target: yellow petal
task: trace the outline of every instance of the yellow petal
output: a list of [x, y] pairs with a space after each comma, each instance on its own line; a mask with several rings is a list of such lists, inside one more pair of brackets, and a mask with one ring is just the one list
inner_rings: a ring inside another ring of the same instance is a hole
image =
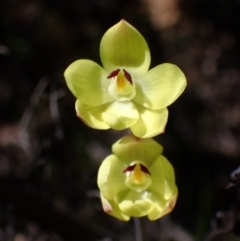
[[136, 123], [139, 117], [138, 111], [136, 109], [135, 105], [130, 101], [115, 101], [109, 105], [103, 113], [102, 116], [103, 120], [113, 129], [117, 130], [121, 130], [129, 127]]
[[170, 162], [163, 156], [159, 156], [158, 158], [149, 168], [151, 175], [152, 180], [152, 184], [150, 187], [151, 190], [153, 190], [158, 193], [166, 200], [167, 200], [173, 196], [176, 190], [174, 170]]
[[128, 165], [134, 160], [141, 160], [145, 165], [150, 166], [152, 162], [156, 160], [158, 156], [162, 153], [163, 149], [163, 147], [158, 143], [154, 140], [149, 138], [143, 139], [137, 138], [136, 136], [132, 135], [127, 135], [122, 138], [115, 143], [113, 144], [112, 149], [113, 153], [115, 154], [123, 161]]
[[102, 194], [101, 192], [100, 195], [101, 193], [101, 198], [103, 209], [106, 213], [119, 219], [123, 221], [127, 221], [131, 218], [129, 216], [125, 214], [121, 211], [116, 203], [112, 200], [107, 200]]
[[136, 78], [136, 95], [133, 100], [135, 102], [148, 108], [159, 110], [164, 108], [168, 106], [176, 100], [184, 90], [186, 86], [186, 79], [183, 73], [176, 65], [166, 63], [157, 66], [138, 78]]
[[176, 194], [172, 196], [171, 199], [170, 199], [166, 201], [159, 201], [162, 200], [158, 197], [157, 196], [153, 198], [155, 206], [154, 208], [148, 215], [149, 220], [153, 221], [162, 217], [166, 215], [171, 212], [174, 208], [176, 203], [177, 197], [177, 188], [175, 193]]
[[123, 213], [132, 217], [140, 217], [145, 216], [151, 211], [153, 207], [153, 203], [149, 200], [138, 200], [134, 202], [133, 202], [130, 200], [125, 200], [119, 204], [119, 208]]
[[85, 104], [84, 104], [79, 100], [77, 100], [75, 106], [75, 110], [76, 108], [77, 115], [84, 123], [92, 128], [97, 129], [102, 129], [102, 130], [110, 128], [108, 124], [102, 119], [102, 112], [105, 111], [108, 105], [108, 104], [103, 105], [99, 106], [89, 106]]
[[164, 132], [168, 117], [168, 112], [167, 108], [166, 108], [159, 110], [152, 110], [136, 104], [136, 107], [139, 113], [139, 118], [137, 122], [133, 125], [130, 127], [133, 134], [138, 137], [142, 138], [146, 138], [153, 137], [163, 132]]
[[122, 193], [118, 195], [118, 197], [119, 209], [125, 214], [132, 217], [141, 217], [146, 215], [151, 212], [151, 211], [154, 207], [154, 205], [152, 201], [148, 196], [148, 193], [146, 192], [141, 193], [137, 193], [133, 191], [129, 191], [124, 193]]
[[113, 199], [116, 194], [122, 191], [127, 189], [127, 188], [124, 183], [125, 177], [125, 173], [123, 173], [123, 171], [126, 165], [120, 161], [118, 159], [115, 155], [110, 155], [103, 161], [99, 169], [98, 174], [97, 182], [100, 190], [105, 197], [109, 199]]
[[110, 80], [107, 77], [107, 72], [100, 66], [96, 63], [90, 60], [81, 59], [74, 62], [67, 68], [64, 74], [67, 84], [69, 88], [76, 97], [83, 103], [89, 106], [97, 106], [113, 101], [114, 99], [108, 92], [108, 88], [110, 84]]
[[122, 20], [110, 28], [104, 35], [101, 41], [100, 48], [100, 55], [104, 68], [109, 71], [112, 71], [119, 68], [124, 68], [128, 71], [132, 72], [136, 72], [140, 74], [146, 73], [149, 67], [150, 63], [150, 52], [147, 44], [145, 40], [141, 34], [134, 27], [124, 20]]

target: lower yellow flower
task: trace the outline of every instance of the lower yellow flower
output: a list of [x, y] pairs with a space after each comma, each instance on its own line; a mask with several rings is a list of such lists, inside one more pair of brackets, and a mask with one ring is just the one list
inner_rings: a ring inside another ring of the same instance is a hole
[[113, 154], [109, 156], [105, 159], [100, 167], [98, 174], [98, 184], [100, 191], [103, 208], [105, 212], [122, 220], [127, 221], [132, 217], [141, 217], [147, 215], [150, 220], [155, 220], [171, 212], [175, 205], [178, 193], [175, 183], [175, 179], [173, 167], [165, 157], [161, 155], [163, 149], [161, 145], [160, 145], [152, 139], [141, 139], [137, 138], [132, 135], [129, 135], [124, 137], [114, 144], [112, 147]]

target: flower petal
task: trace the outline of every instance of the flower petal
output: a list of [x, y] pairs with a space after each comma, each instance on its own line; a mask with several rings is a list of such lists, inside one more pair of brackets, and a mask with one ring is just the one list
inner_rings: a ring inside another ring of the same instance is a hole
[[77, 113], [77, 116], [87, 125], [92, 128], [97, 129], [105, 130], [110, 128], [102, 118], [102, 114], [106, 109], [108, 105], [108, 104], [103, 105], [99, 106], [89, 106], [85, 104], [84, 104], [79, 100], [77, 100], [75, 105], [75, 109]]
[[132, 217], [139, 217], [146, 216], [151, 210], [153, 206], [152, 202], [149, 200], [138, 200], [134, 202], [133, 202], [130, 200], [125, 200], [119, 204], [119, 208], [123, 213]]
[[86, 60], [82, 59], [83, 60], [78, 60], [72, 63], [66, 70], [64, 74], [67, 84], [72, 93], [83, 103], [90, 106], [96, 106], [104, 104], [113, 101], [114, 99], [108, 92], [108, 88], [111, 82], [107, 78], [107, 74], [105, 70], [100, 66], [96, 63], [90, 60]]
[[116, 201], [111, 200], [107, 200], [102, 194], [101, 192], [101, 200], [103, 208], [104, 211], [110, 215], [111, 215], [123, 221], [127, 221], [131, 218], [130, 217], [126, 215], [120, 210], [118, 206], [115, 202]]
[[150, 52], [147, 44], [145, 40], [141, 34], [134, 27], [124, 20], [122, 20], [110, 28], [104, 35], [101, 41], [100, 46], [100, 55], [102, 63], [105, 69], [109, 71], [112, 71], [119, 68], [126, 68], [127, 71], [136, 70], [140, 74], [146, 73], [149, 67], [150, 63]]
[[170, 162], [163, 156], [159, 156], [158, 158], [149, 168], [151, 175], [152, 181], [152, 185], [148, 189], [153, 190], [158, 193], [166, 200], [168, 200], [175, 194], [176, 190], [175, 179], [174, 170]]
[[157, 66], [138, 79], [136, 79], [136, 95], [133, 100], [135, 102], [152, 109], [161, 109], [167, 107], [177, 99], [186, 87], [186, 79], [184, 75], [180, 69], [175, 65], [166, 63]]
[[170, 200], [166, 201], [167, 200], [163, 201], [160, 196], [161, 195], [156, 195], [153, 193], [151, 194], [153, 194], [152, 198], [155, 205], [153, 210], [148, 214], [148, 218], [152, 221], [153, 221], [164, 216], [165, 215], [171, 212], [175, 206], [177, 198], [177, 188], [176, 191], [175, 195], [172, 196]]
[[103, 120], [113, 129], [117, 130], [121, 130], [129, 127], [136, 123], [137, 119], [138, 121], [139, 116], [138, 112], [134, 104], [130, 101], [115, 101], [109, 105], [103, 113], [102, 116]]
[[148, 196], [147, 192], [143, 193], [139, 193], [132, 191], [126, 191], [128, 192], [123, 192], [119, 194], [118, 193], [118, 198], [117, 202], [119, 203], [119, 209], [125, 214], [132, 217], [141, 217], [147, 215], [154, 207], [154, 205], [152, 201]]
[[127, 188], [124, 183], [125, 177], [125, 173], [123, 173], [123, 171], [126, 166], [125, 164], [118, 160], [118, 158], [114, 155], [110, 155], [103, 161], [99, 169], [98, 174], [98, 178], [97, 180], [98, 186], [102, 194], [108, 199], [113, 199], [116, 194], [122, 191], [127, 189]]
[[148, 166], [150, 166], [152, 162], [156, 160], [158, 156], [162, 153], [163, 149], [163, 147], [155, 141], [152, 139], [140, 139], [132, 135], [129, 135], [125, 136], [119, 140], [114, 144], [113, 143], [112, 149], [113, 153], [118, 156], [119, 159], [124, 162], [128, 165], [134, 160], [140, 160], [146, 164]]
[[137, 122], [132, 126], [130, 127], [133, 134], [138, 137], [143, 138], [147, 138], [155, 136], [163, 132], [164, 132], [168, 117], [168, 112], [167, 108], [166, 108], [159, 110], [152, 110], [136, 104], [137, 109], [139, 113], [139, 118]]

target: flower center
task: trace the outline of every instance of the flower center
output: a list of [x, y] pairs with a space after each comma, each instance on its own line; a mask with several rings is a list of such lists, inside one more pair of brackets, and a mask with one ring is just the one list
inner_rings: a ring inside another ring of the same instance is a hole
[[123, 172], [126, 173], [125, 185], [129, 188], [135, 191], [140, 192], [148, 188], [151, 184], [150, 172], [147, 167], [140, 162], [138, 160], [131, 165], [126, 168], [125, 168]]
[[110, 95], [114, 97], [116, 99], [120, 101], [124, 101], [131, 100], [135, 95], [136, 94], [135, 85], [130, 74], [124, 69], [117, 69], [110, 73], [110, 75], [106, 78], [111, 79], [111, 82], [108, 89]]

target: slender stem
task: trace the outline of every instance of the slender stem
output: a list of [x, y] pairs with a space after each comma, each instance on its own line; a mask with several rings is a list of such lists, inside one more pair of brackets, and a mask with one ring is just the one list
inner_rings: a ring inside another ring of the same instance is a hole
[[136, 218], [134, 218], [135, 233], [136, 237], [136, 241], [144, 241], [144, 235], [143, 235], [144, 233], [142, 221], [142, 219]]

